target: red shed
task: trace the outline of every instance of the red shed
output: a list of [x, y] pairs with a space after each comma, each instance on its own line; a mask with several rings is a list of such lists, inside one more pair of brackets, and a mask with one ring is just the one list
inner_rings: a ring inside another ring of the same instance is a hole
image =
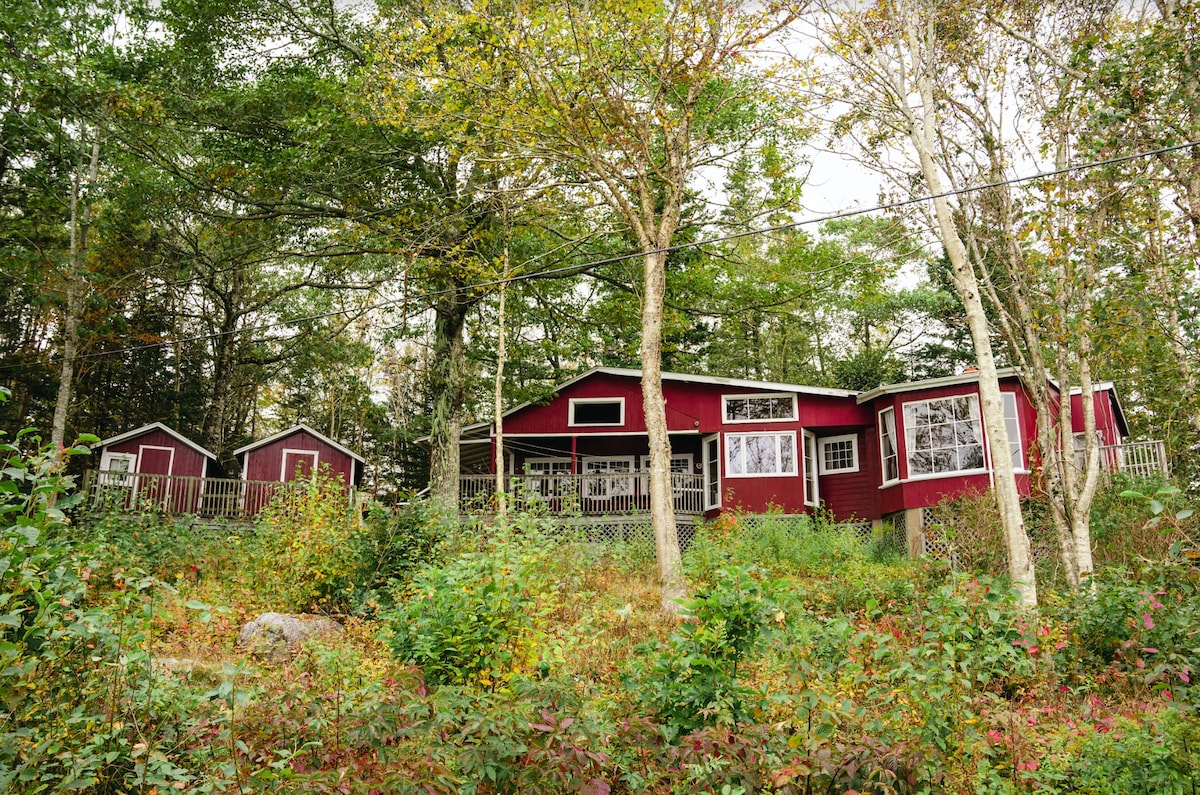
[[209, 476], [209, 463], [217, 460], [214, 454], [159, 421], [100, 441], [96, 447], [100, 452], [99, 467], [106, 486], [130, 486], [130, 496], [135, 493], [175, 513], [197, 513], [204, 489], [204, 479]]
[[299, 424], [268, 437], [237, 449], [233, 453], [242, 461], [242, 478], [248, 481], [266, 481], [289, 482], [317, 470], [325, 470], [337, 475], [349, 486], [357, 485], [361, 481], [364, 458], [304, 424]]

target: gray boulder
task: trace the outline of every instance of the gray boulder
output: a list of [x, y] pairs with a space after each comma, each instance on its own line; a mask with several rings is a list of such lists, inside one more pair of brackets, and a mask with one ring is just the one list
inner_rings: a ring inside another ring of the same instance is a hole
[[271, 662], [286, 662], [302, 642], [310, 638], [344, 631], [339, 623], [326, 617], [306, 614], [292, 615], [268, 612], [245, 624], [240, 632], [236, 643], [237, 647], [248, 650], [255, 656]]

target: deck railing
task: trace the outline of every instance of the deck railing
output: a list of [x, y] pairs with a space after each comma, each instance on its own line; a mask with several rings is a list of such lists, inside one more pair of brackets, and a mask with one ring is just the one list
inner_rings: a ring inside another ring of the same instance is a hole
[[[1131, 442], [1118, 445], [1106, 445], [1099, 448], [1102, 471], [1113, 472], [1122, 472], [1139, 476], [1149, 476], [1169, 473], [1164, 441], [1159, 440]], [[1084, 463], [1082, 449], [1075, 452], [1075, 466], [1082, 471]]]
[[221, 478], [210, 478], [89, 470], [85, 476], [84, 487], [87, 503], [95, 507], [106, 506], [122, 511], [143, 511], [176, 515], [194, 515], [198, 517], [239, 521], [249, 520], [270, 502], [277, 490], [284, 487], [284, 483]]
[[[615, 516], [649, 512], [649, 491], [646, 473], [618, 473], [523, 475], [508, 477], [506, 486], [510, 506], [516, 510], [547, 509], [556, 513], [577, 513], [584, 516]], [[703, 484], [701, 474], [671, 473], [674, 512], [678, 514], [703, 515]], [[494, 502], [496, 479], [495, 475], [468, 475], [460, 477], [460, 506], [464, 511], [487, 510]]]

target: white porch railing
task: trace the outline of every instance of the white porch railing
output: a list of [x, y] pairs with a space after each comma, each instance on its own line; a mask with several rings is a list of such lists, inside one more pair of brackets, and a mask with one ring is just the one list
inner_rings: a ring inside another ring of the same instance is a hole
[[[1113, 472], [1122, 472], [1139, 476], [1149, 476], [1159, 474], [1169, 474], [1164, 441], [1159, 440], [1102, 446], [1099, 448], [1102, 471]], [[1082, 449], [1075, 452], [1075, 467], [1082, 470], [1084, 463]]]
[[270, 502], [277, 490], [288, 487], [285, 483], [221, 478], [210, 478], [90, 470], [85, 474], [84, 488], [87, 503], [95, 507], [104, 506], [121, 511], [144, 511], [172, 515], [193, 515], [198, 517], [239, 521], [251, 519]]
[[[543, 509], [558, 513], [588, 516], [614, 516], [649, 512], [649, 491], [646, 473], [617, 473], [529, 475], [510, 476], [506, 481], [510, 507], [516, 510]], [[671, 473], [674, 513], [703, 515], [703, 477], [696, 474]], [[496, 479], [495, 475], [466, 475], [460, 477], [460, 508], [465, 511], [489, 509], [494, 502]]]

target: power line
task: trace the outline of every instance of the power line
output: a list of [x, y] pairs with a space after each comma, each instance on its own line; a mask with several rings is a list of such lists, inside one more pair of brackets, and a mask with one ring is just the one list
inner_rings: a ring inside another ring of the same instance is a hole
[[[551, 278], [561, 275], [585, 273], [603, 266], [657, 254], [668, 254], [758, 236], [770, 235], [817, 224], [875, 213], [888, 212], [931, 201], [965, 195], [1124, 163], [1200, 146], [1200, 141], [1190, 141], [1158, 148], [997, 181], [955, 189], [868, 207], [842, 211], [800, 220], [642, 251], [633, 251], [580, 264], [562, 266], [558, 268], [483, 281], [463, 286], [423, 292], [365, 306], [331, 311], [223, 332], [214, 332], [152, 343], [79, 355], [75, 357], [76, 361], [133, 353], [186, 343], [204, 341], [235, 334], [266, 332], [277, 328], [312, 322], [350, 314], [362, 314], [400, 304], [424, 301], [452, 294], [472, 292], [514, 283]], [[0, 371], [29, 366], [32, 362], [20, 364], [0, 365]], [[55, 364], [61, 362], [61, 356], [40, 361], [44, 364]]]

